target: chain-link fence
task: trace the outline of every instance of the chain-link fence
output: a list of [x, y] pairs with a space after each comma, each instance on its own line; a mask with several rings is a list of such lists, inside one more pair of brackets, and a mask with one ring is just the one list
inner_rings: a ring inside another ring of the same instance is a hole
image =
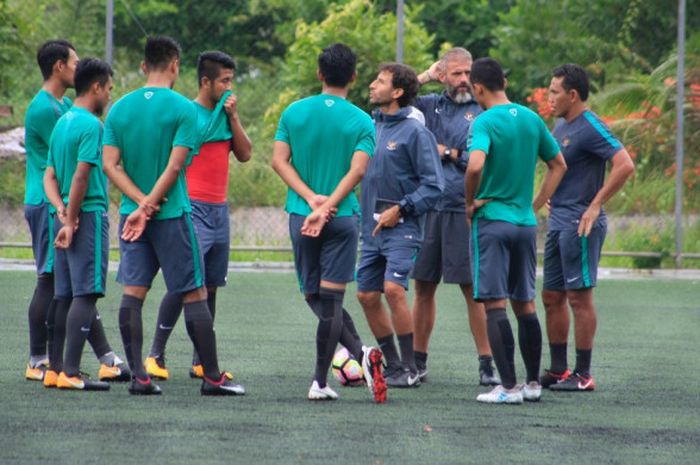
[[[24, 165], [22, 120], [29, 101], [42, 84], [35, 60], [36, 48], [45, 40], [59, 36], [72, 40], [80, 56], [112, 57], [115, 72], [114, 100], [143, 84], [144, 77], [139, 70], [144, 40], [150, 34], [172, 35], [182, 44], [181, 75], [174, 89], [192, 99], [197, 93], [196, 56], [204, 50], [221, 49], [236, 58], [237, 74], [234, 89], [238, 96], [240, 118], [253, 143], [252, 161], [243, 164], [231, 159], [228, 197], [231, 208], [231, 242], [233, 250], [288, 251], [290, 246], [286, 215], [282, 209], [287, 189], [270, 167], [273, 136], [278, 116], [287, 103], [320, 90], [315, 75], [315, 59], [321, 47], [335, 41], [347, 42], [358, 54], [358, 77], [349, 99], [368, 110], [366, 89], [379, 63], [400, 58], [421, 72], [446, 48], [455, 45], [468, 47], [475, 57], [493, 54], [509, 68], [509, 92], [512, 99], [535, 106], [542, 102], [528, 100], [534, 88], [546, 86], [552, 61], [575, 60], [585, 65], [592, 75], [594, 91], [602, 90], [622, 64], [648, 74], [657, 66], [672, 78], [675, 67], [663, 60], [673, 58], [674, 39], [675, 14], [656, 2], [618, 2], [624, 11], [623, 18], [605, 14], [601, 5], [587, 13], [587, 2], [568, 2], [573, 16], [581, 18], [571, 43], [581, 43], [567, 52], [551, 40], [542, 45], [528, 31], [536, 23], [557, 29], [556, 7], [537, 14], [535, 2], [522, 0], [445, 2], [436, 1], [340, 0], [332, 5], [324, 0], [279, 0], [271, 3], [242, 0], [157, 1], [111, 0], [7, 0], [5, 9], [0, 9], [0, 64], [0, 210], [0, 248], [11, 246], [28, 247], [30, 237], [23, 216]], [[673, 178], [668, 184], [643, 185], [637, 181], [613, 201], [607, 252], [625, 251], [659, 258], [673, 254]], [[700, 159], [688, 149], [691, 159], [686, 162], [686, 203], [692, 210], [681, 226], [692, 234], [686, 242], [687, 257], [700, 257], [700, 228], [693, 199], [699, 198]], [[700, 140], [694, 133], [700, 126], [700, 61], [689, 61], [687, 68], [689, 96], [689, 124], [686, 146], [697, 147]], [[619, 129], [620, 138], [640, 152], [639, 166], [651, 173], [657, 169], [655, 162], [663, 153], [646, 155], [640, 135]], [[112, 245], [116, 247], [117, 193], [111, 192]], [[666, 132], [658, 148], [673, 141], [673, 124], [657, 126]], [[667, 25], [662, 35], [648, 35], [648, 21]], [[689, 32], [698, 31], [699, 19], [689, 17]], [[441, 85], [430, 85], [423, 92], [441, 92]], [[541, 56], [531, 51], [544, 48], [550, 52]], [[113, 25], [113, 37], [105, 33], [107, 24]], [[602, 101], [599, 108], [616, 106]], [[673, 107], [661, 109], [673, 116]], [[591, 22], [593, 17], [610, 19]]]

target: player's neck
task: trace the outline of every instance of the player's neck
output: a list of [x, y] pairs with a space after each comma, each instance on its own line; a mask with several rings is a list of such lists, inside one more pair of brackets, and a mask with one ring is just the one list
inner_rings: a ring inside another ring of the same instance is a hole
[[324, 83], [322, 87], [322, 93], [324, 94], [336, 96], [341, 98], [346, 99], [349, 91], [349, 87], [338, 87], [330, 86]]
[[400, 111], [401, 107], [400, 106], [396, 100], [393, 100], [392, 102], [380, 105], [379, 110], [383, 113], [389, 115], [393, 115]]
[[576, 102], [563, 117], [568, 124], [579, 116], [585, 111], [586, 111], [587, 107], [584, 102]]
[[65, 94], [67, 87], [59, 80], [61, 79], [51, 77], [43, 83], [42, 89], [49, 93], [58, 100], [61, 100]]
[[207, 95], [200, 92], [195, 99], [195, 103], [196, 102], [203, 107], [212, 110], [214, 109], [215, 105]]
[[75, 100], [72, 107], [77, 107], [82, 108], [88, 111], [93, 114], [95, 114], [95, 105], [93, 100], [87, 96], [78, 96]]
[[512, 102], [508, 98], [505, 92], [499, 91], [486, 96], [485, 101], [485, 108], [488, 109], [495, 106], [502, 105], [510, 104]]
[[174, 85], [175, 81], [175, 77], [170, 73], [161, 72], [153, 71], [147, 74], [147, 79], [144, 87], [154, 87], [167, 88], [171, 89]]

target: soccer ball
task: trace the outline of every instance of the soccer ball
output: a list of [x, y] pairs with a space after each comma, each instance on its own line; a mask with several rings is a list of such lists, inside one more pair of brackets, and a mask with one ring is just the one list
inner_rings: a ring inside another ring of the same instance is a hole
[[337, 380], [344, 386], [358, 386], [364, 383], [363, 370], [360, 364], [349, 353], [346, 348], [342, 347], [335, 354], [332, 361], [332, 371]]

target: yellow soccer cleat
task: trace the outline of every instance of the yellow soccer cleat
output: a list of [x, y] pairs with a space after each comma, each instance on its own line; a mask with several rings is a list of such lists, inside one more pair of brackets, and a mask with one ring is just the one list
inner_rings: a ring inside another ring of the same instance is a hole
[[169, 377], [169, 371], [165, 366], [163, 360], [159, 361], [156, 357], [147, 357], [144, 363], [144, 366], [147, 373], [149, 376], [162, 380], [167, 380]]
[[25, 371], [25, 377], [27, 380], [38, 381], [43, 381], [45, 372], [49, 368], [49, 364], [48, 359], [44, 359], [38, 363], [34, 366], [30, 366], [32, 365], [28, 363]]
[[105, 364], [101, 364], [98, 374], [98, 378], [100, 381], [113, 382], [125, 382], [131, 380], [131, 373], [126, 364], [122, 362], [112, 366]]
[[49, 388], [56, 388], [57, 386], [57, 379], [59, 375], [57, 372], [50, 369], [49, 369], [45, 371], [43, 382], [44, 387]]
[[[204, 372], [203, 365], [199, 364], [197, 365], [193, 365], [190, 370], [189, 373], [190, 378], [195, 379], [204, 379]], [[234, 377], [232, 372], [225, 371], [223, 374], [229, 380], [233, 380]]]
[[107, 391], [110, 387], [108, 383], [100, 381], [93, 381], [86, 377], [80, 375], [71, 377], [64, 372], [61, 372], [58, 376], [56, 385], [57, 389], [66, 390], [102, 391]]

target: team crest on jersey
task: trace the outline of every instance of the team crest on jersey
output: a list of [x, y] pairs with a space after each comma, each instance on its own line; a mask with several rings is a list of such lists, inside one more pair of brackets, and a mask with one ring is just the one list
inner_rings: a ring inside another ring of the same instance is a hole
[[512, 116], [516, 117], [518, 113], [517, 109], [513, 108], [514, 109], [510, 109], [509, 111]]
[[144, 97], [148, 100], [155, 94], [151, 91], [148, 91], [144, 93]]
[[386, 150], [392, 151], [396, 150], [397, 146], [397, 142], [395, 141], [389, 141], [386, 147], [388, 149]]
[[474, 114], [470, 112], [466, 112], [464, 116], [467, 121], [473, 121], [475, 118]]
[[570, 141], [569, 137], [565, 137], [562, 142], [562, 146], [564, 147], [568, 147], [569, 146], [571, 141]]
[[326, 99], [325, 101], [325, 105], [328, 107], [330, 107], [334, 105], [335, 101], [331, 99]]

